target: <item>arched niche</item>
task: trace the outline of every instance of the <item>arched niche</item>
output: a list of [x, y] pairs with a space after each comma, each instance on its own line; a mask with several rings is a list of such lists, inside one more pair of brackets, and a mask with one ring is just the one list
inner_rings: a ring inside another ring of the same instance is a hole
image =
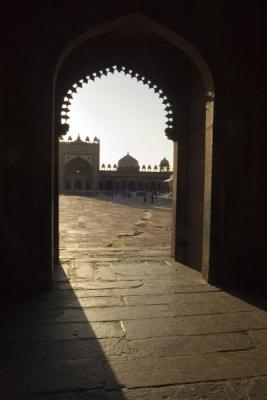
[[92, 168], [89, 162], [83, 158], [78, 156], [72, 159], [65, 164], [64, 169], [64, 188], [67, 189], [67, 183], [70, 183], [70, 190], [89, 190], [92, 185]]

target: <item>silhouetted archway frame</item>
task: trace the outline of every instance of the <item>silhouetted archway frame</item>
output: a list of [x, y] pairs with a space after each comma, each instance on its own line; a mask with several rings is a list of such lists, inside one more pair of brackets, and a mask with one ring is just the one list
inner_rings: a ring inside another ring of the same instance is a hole
[[[139, 13], [135, 13], [109, 21], [89, 30], [78, 36], [66, 47], [59, 58], [56, 68], [54, 80], [54, 97], [53, 106], [54, 124], [53, 128], [54, 142], [54, 211], [53, 215], [54, 233], [54, 249], [55, 253], [54, 262], [58, 259], [57, 248], [58, 250], [58, 227], [57, 178], [57, 137], [61, 134], [60, 129], [60, 109], [65, 88], [58, 97], [57, 90], [57, 82], [63, 64], [69, 55], [81, 44], [105, 33], [110, 32], [132, 21], [138, 26], [145, 28], [160, 37], [186, 55], [191, 60], [203, 82], [205, 100], [203, 109], [204, 133], [204, 170], [202, 220], [201, 264], [199, 268], [207, 281], [212, 281], [212, 268], [215, 268], [216, 260], [216, 250], [213, 255], [213, 264], [211, 267], [210, 256], [212, 251], [211, 246], [211, 222], [212, 200], [213, 131], [214, 87], [214, 83], [212, 74], [209, 67], [204, 59], [195, 47], [182, 37], [162, 24], [146, 16]], [[188, 203], [186, 189], [189, 180], [188, 175], [188, 151], [183, 150], [188, 146], [182, 139], [178, 139], [179, 131], [177, 136], [172, 138], [175, 143], [174, 170], [174, 190], [173, 235], [172, 242], [173, 254], [178, 261], [190, 265], [190, 250], [187, 242], [189, 239], [187, 229], [187, 215]], [[186, 118], [189, 120], [189, 113]], [[216, 225], [216, 220], [212, 222]], [[215, 227], [214, 231], [219, 228]]]
[[165, 131], [167, 137], [172, 140], [175, 139], [175, 132], [177, 129], [177, 125], [174, 111], [170, 100], [167, 94], [154, 80], [153, 78], [149, 79], [144, 72], [137, 72], [136, 68], [128, 65], [124, 64], [125, 65], [108, 65], [101, 68], [96, 68], [93, 72], [89, 70], [86, 74], [81, 74], [78, 79], [72, 82], [69, 88], [62, 96], [62, 103], [60, 113], [60, 126], [58, 126], [58, 132], [59, 136], [65, 135], [68, 131], [69, 127], [68, 123], [70, 110], [69, 108], [72, 102], [73, 97], [77, 93], [77, 89], [82, 88], [86, 84], [92, 84], [96, 78], [100, 78], [109, 74], [113, 74], [115, 71], [123, 74], [128, 75], [132, 78], [134, 78], [143, 85], [147, 85], [149, 89], [154, 91], [160, 98], [166, 112], [165, 116], [167, 120], [165, 123], [166, 126]]

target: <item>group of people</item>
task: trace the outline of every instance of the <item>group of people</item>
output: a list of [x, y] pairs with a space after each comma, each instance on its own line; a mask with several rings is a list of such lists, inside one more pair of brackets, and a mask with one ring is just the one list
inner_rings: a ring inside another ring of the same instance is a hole
[[145, 192], [144, 195], [144, 200], [145, 204], [148, 200], [149, 197], [152, 205], [153, 204], [155, 200], [156, 196], [157, 198], [157, 193], [153, 191], [152, 191], [149, 193]]
[[[154, 203], [156, 198], [157, 198], [157, 192], [153, 190], [149, 192], [145, 191], [143, 192], [139, 192], [135, 195], [138, 196], [136, 197], [143, 196], [144, 203], [150, 202], [152, 204]], [[111, 191], [109, 192], [105, 192], [105, 194], [114, 198], [121, 197], [127, 197], [129, 198], [134, 196], [134, 193], [129, 191], [125, 191], [121, 192], [117, 191]]]

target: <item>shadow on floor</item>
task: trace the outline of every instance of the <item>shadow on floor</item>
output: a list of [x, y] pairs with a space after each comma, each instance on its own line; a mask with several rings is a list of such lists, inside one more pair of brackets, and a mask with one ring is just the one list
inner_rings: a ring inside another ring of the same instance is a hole
[[249, 287], [247, 290], [241, 289], [231, 288], [226, 286], [214, 285], [216, 287], [222, 291], [229, 294], [234, 297], [238, 298], [255, 307], [264, 311], [267, 311], [267, 298], [266, 289], [262, 288], [253, 288]]
[[[10, 399], [37, 400], [41, 399], [58, 400], [83, 400], [121, 400], [125, 399], [103, 349], [110, 346], [115, 348], [123, 334], [119, 322], [97, 322], [90, 324], [86, 317], [86, 312], [81, 306], [69, 283], [61, 265], [55, 273], [55, 280], [54, 289], [30, 299], [25, 299], [19, 304], [7, 306], [2, 317], [2, 322], [0, 348], [1, 360], [0, 377], [1, 381], [0, 390], [0, 398], [6, 400]], [[56, 288], [58, 282], [64, 282], [66, 289], [62, 290]]]

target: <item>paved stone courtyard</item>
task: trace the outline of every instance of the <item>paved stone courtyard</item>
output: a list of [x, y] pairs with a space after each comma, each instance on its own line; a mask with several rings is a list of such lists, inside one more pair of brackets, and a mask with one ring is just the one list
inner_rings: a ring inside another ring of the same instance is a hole
[[0, 335], [1, 375], [0, 399], [98, 400], [267, 400], [267, 298], [246, 298], [241, 294], [231, 294], [206, 283], [197, 272], [173, 261], [170, 255], [171, 219], [171, 209], [168, 203], [161, 201], [153, 205], [143, 203], [142, 199], [131, 199], [93, 198], [63, 195], [60, 199], [60, 251], [62, 266], [55, 272], [55, 282], [53, 290], [6, 309]]

